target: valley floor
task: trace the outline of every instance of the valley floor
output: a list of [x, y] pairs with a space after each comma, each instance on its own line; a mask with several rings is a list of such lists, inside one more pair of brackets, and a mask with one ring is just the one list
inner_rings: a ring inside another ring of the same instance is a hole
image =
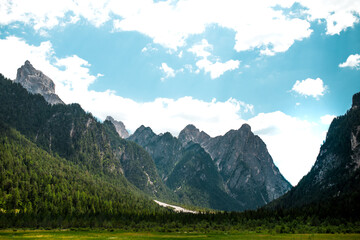
[[0, 230], [0, 240], [13, 239], [87, 239], [117, 239], [121, 240], [138, 239], [156, 240], [157, 239], [165, 240], [170, 239], [196, 239], [200, 240], [205, 239], [210, 239], [251, 240], [261, 240], [265, 239], [278, 240], [342, 240], [360, 240], [360, 234], [277, 234], [255, 233], [208, 233], [147, 233], [111, 231], [82, 231], [60, 230]]

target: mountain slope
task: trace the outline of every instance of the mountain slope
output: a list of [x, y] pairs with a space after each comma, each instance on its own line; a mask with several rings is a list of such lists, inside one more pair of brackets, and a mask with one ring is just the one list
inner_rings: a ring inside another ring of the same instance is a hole
[[135, 132], [134, 134], [129, 137], [129, 140], [133, 141], [142, 146], [153, 158], [159, 173], [162, 179], [166, 182], [167, 178], [172, 171], [176, 164], [180, 161], [182, 154], [182, 146], [180, 142], [174, 137], [170, 133], [166, 133], [161, 135], [157, 135], [148, 127], [140, 126]]
[[2, 213], [13, 213], [17, 212], [33, 215], [35, 219], [51, 214], [53, 217], [58, 216], [67, 217], [93, 214], [118, 214], [162, 211], [151, 201], [141, 194], [123, 178], [119, 181], [114, 181], [105, 176], [101, 177], [90, 173], [84, 170], [64, 159], [51, 155], [31, 142], [15, 130], [0, 122], [0, 169], [1, 173], [0, 178], [0, 208]]
[[220, 136], [213, 138], [209, 137], [206, 133], [200, 131], [192, 125], [188, 125], [185, 129], [180, 132], [179, 137], [185, 145], [189, 141], [193, 141], [200, 144], [210, 155], [223, 179], [225, 184], [225, 188], [229, 195], [241, 202], [245, 209], [253, 209], [262, 206], [286, 193], [292, 187], [281, 174], [276, 166], [275, 166], [271, 157], [267, 150], [265, 143], [257, 136], [252, 133], [249, 125], [245, 124], [240, 129], [227, 132], [224, 136]]
[[153, 160], [149, 154], [141, 147], [134, 142], [128, 141], [118, 137], [116, 128], [112, 122], [106, 119], [103, 124], [108, 135], [110, 139], [110, 144], [113, 150], [115, 158], [120, 162], [122, 167], [122, 171], [124, 175], [127, 179], [141, 190], [151, 196], [154, 196], [160, 199], [169, 200], [176, 200], [175, 196], [164, 184], [157, 172], [156, 166]]
[[351, 109], [344, 115], [334, 119], [329, 128], [325, 143], [320, 147], [320, 152], [313, 167], [307, 175], [303, 177], [296, 187], [295, 187], [284, 196], [270, 204], [269, 207], [274, 208], [290, 208], [306, 206], [310, 204], [315, 204], [328, 205], [329, 209], [323, 211], [338, 211], [340, 215], [348, 211], [348, 214], [360, 214], [360, 119], [360, 93], [353, 95], [353, 101]]
[[[111, 138], [108, 131], [103, 124], [99, 123], [90, 113], [86, 113], [78, 104], [65, 105], [61, 104], [49, 105], [42, 96], [30, 94], [18, 84], [14, 83], [0, 75], [0, 120], [14, 128], [24, 135], [30, 140], [48, 152], [66, 159], [92, 172], [100, 175], [104, 174], [112, 177], [116, 179], [121, 179], [124, 172], [123, 167], [112, 146], [114, 141], [119, 141], [119, 145], [125, 152], [124, 156], [128, 156], [128, 161], [132, 163], [132, 158], [138, 158], [137, 162], [141, 162], [142, 158], [147, 161], [153, 161], [150, 157], [144, 153], [140, 146], [132, 144], [131, 147], [117, 135]], [[155, 192], [153, 186], [147, 184], [147, 176], [145, 181], [138, 181], [138, 179], [128, 178], [132, 183], [140, 189], [153, 196], [160, 196], [166, 194], [161, 191], [167, 192], [166, 188], [158, 188]], [[159, 178], [157, 172], [152, 170], [142, 169], [140, 165], [139, 167], [135, 169], [142, 171], [142, 176], [147, 172], [151, 182], [155, 182]], [[126, 176], [134, 176], [139, 174], [131, 174], [127, 172]]]
[[199, 144], [188, 144], [183, 150], [182, 157], [168, 177], [166, 183], [172, 189], [179, 195], [181, 202], [198, 206], [209, 208], [230, 211], [240, 211], [244, 209], [239, 203], [225, 192], [223, 181], [214, 164], [211, 158]]

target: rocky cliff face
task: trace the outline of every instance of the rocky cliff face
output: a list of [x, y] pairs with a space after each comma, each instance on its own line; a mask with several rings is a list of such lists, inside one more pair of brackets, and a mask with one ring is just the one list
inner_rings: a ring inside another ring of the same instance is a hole
[[111, 116], [107, 116], [106, 120], [110, 121], [114, 126], [116, 130], [116, 131], [119, 135], [120, 137], [125, 139], [129, 137], [129, 134], [125, 127], [125, 126], [122, 121], [117, 121], [113, 118]]
[[56, 104], [65, 104], [55, 93], [55, 85], [53, 81], [48, 77], [40, 71], [35, 69], [27, 59], [24, 65], [20, 67], [17, 71], [17, 76], [15, 82], [20, 84], [29, 92], [33, 94], [39, 94], [43, 96], [47, 102], [53, 105]]
[[277, 167], [275, 166], [271, 157], [267, 150], [265, 143], [257, 136], [252, 133], [249, 125], [245, 124], [240, 129], [227, 132], [224, 136], [219, 136], [214, 138], [208, 137], [199, 137], [204, 135], [198, 129], [187, 126], [179, 135], [179, 139], [186, 140], [190, 140], [200, 144], [210, 155], [223, 179], [225, 184], [225, 188], [229, 194], [244, 205], [252, 209], [263, 205], [281, 196], [291, 189], [291, 185], [281, 174]]
[[159, 173], [162, 179], [165, 183], [178, 197], [181, 203], [222, 210], [244, 210], [243, 206], [225, 192], [224, 185], [221, 177], [217, 170], [215, 165], [210, 156], [200, 145], [190, 142], [183, 145], [177, 138], [168, 133], [157, 135], [148, 127], [140, 126], [129, 139], [144, 147], [145, 149], [153, 158]]
[[[360, 190], [360, 118], [360, 92], [353, 96], [352, 108], [344, 115], [334, 119], [329, 128], [325, 143], [320, 147], [320, 152], [313, 167], [309, 173], [301, 180], [297, 186], [279, 200], [274, 202], [271, 206], [294, 207], [300, 207], [304, 205], [338, 199], [347, 199], [346, 202], [349, 203], [354, 200], [352, 196], [359, 196]], [[354, 202], [359, 202], [359, 198]]]
[[158, 170], [160, 177], [166, 182], [167, 178], [177, 163], [180, 161], [182, 153], [182, 146], [180, 142], [174, 137], [170, 133], [166, 133], [161, 135], [157, 135], [148, 127], [141, 126], [136, 130], [134, 134], [129, 137], [129, 140], [136, 142], [147, 150], [154, 160]]
[[186, 191], [187, 195], [198, 199], [202, 198], [201, 192], [207, 189], [207, 194], [215, 203], [210, 207], [226, 210], [239, 210], [252, 209], [262, 206], [287, 192], [291, 187], [278, 170], [261, 139], [253, 134], [249, 125], [244, 125], [238, 130], [233, 130], [222, 136], [212, 138], [192, 125], [188, 125], [185, 129], [181, 131], [177, 139], [169, 134], [157, 135], [148, 128], [142, 126], [129, 138], [144, 147], [152, 156], [163, 179], [170, 188], [180, 193]]
[[178, 137], [179, 141], [183, 143], [185, 145], [189, 142], [191, 141], [195, 143], [203, 143], [209, 140], [210, 138], [210, 136], [204, 132], [202, 131], [200, 132], [194, 125], [190, 124], [189, 124], [181, 131]]

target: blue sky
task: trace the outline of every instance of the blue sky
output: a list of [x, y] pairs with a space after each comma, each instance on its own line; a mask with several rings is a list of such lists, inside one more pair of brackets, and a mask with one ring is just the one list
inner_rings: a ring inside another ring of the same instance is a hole
[[176, 1], [128, 0], [86, 1], [75, 0], [53, 1], [0, 0], [0, 72], [10, 79], [15, 79], [17, 69], [28, 59], [37, 68], [54, 80], [57, 94], [67, 103], [77, 102], [101, 121], [108, 115], [124, 122], [131, 133], [142, 124], [149, 126], [157, 133], [170, 132], [176, 136], [187, 124], [191, 123], [213, 136], [226, 133], [229, 129], [237, 129], [246, 122], [250, 124], [254, 132], [264, 140], [276, 164], [285, 177], [294, 185], [309, 171], [315, 160], [332, 118], [345, 113], [350, 108], [352, 95], [360, 90], [360, 1], [262, 0], [251, 1], [221, 0], [182, 0]]

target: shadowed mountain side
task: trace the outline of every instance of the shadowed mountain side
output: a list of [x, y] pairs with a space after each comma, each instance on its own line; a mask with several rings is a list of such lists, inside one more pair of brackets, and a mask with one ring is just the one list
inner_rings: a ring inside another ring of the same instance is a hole
[[330, 211], [339, 215], [337, 216], [352, 216], [360, 213], [360, 117], [360, 93], [356, 93], [353, 97], [352, 107], [345, 115], [337, 117], [333, 120], [330, 126], [324, 144], [320, 147], [320, 152], [313, 167], [307, 175], [303, 177], [296, 187], [295, 187], [285, 195], [272, 203], [267, 207], [271, 208], [294, 208], [312, 205], [317, 209], [321, 204], [324, 208], [322, 214], [327, 214], [326, 211]]

